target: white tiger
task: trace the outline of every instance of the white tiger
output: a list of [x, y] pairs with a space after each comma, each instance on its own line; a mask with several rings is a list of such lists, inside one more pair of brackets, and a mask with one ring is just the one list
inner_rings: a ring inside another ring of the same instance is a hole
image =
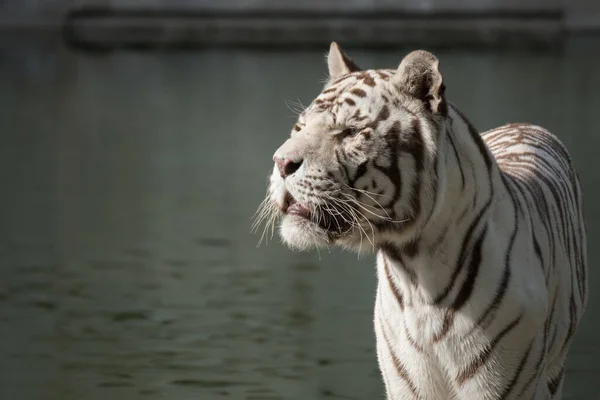
[[527, 124], [510, 124], [479, 135], [465, 117], [446, 101], [444, 85], [437, 57], [421, 49], [407, 55], [396, 70], [361, 70], [332, 42], [328, 58], [330, 78], [321, 94], [301, 113], [289, 139], [275, 153], [269, 190], [260, 218], [281, 219], [280, 233], [285, 242], [296, 249], [336, 245], [359, 251], [377, 251], [378, 284], [374, 316], [378, 360], [389, 399], [439, 400], [444, 399], [561, 399], [566, 354], [587, 302], [586, 242], [581, 189], [566, 150], [555, 136], [542, 128]]

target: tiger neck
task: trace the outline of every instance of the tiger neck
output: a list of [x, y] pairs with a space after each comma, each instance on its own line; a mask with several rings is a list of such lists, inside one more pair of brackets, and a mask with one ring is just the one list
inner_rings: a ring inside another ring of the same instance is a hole
[[459, 264], [468, 262], [477, 246], [476, 239], [487, 226], [489, 219], [494, 216], [495, 199], [504, 189], [499, 170], [493, 157], [479, 135], [465, 117], [454, 106], [449, 106], [449, 117], [446, 133], [438, 144], [437, 186], [435, 203], [431, 215], [424, 224], [416, 238], [411, 240], [408, 245], [404, 242], [391, 240], [381, 245], [377, 263], [391, 270], [386, 273], [388, 278], [402, 282], [406, 290], [418, 292], [423, 301], [430, 303], [439, 301]]

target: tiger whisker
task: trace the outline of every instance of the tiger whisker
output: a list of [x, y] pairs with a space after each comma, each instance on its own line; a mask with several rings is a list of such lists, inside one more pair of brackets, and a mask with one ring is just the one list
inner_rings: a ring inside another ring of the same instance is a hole
[[380, 219], [382, 219], [388, 221], [393, 221], [392, 217], [386, 216], [382, 216], [372, 211], [367, 208], [369, 206], [362, 203], [357, 200], [357, 199], [350, 195], [345, 193], [341, 194], [348, 198], [348, 200], [370, 214]]
[[[335, 198], [330, 196], [330, 199], [339, 205], [345, 208], [353, 218], [355, 222], [356, 220], [355, 226], [359, 228], [365, 235], [367, 239], [371, 244], [374, 248], [375, 242], [374, 237], [375, 231], [370, 221], [360, 211], [355, 208], [351, 206], [353, 199], [345, 199]], [[372, 233], [372, 239], [370, 238], [365, 229], [360, 222], [361, 216], [363, 220], [366, 221], [369, 226]], [[362, 233], [361, 235], [361, 246], [362, 244]]]
[[297, 116], [303, 112], [306, 108], [307, 107], [303, 105], [299, 99], [295, 101], [293, 100], [285, 100], [285, 103], [288, 109], [293, 112]]
[[[371, 195], [381, 196], [385, 196], [384, 195], [371, 192], [361, 189], [353, 188], [345, 183], [341, 183], [346, 187], [351, 190], [364, 194], [370, 198], [386, 215], [386, 217], [379, 215], [374, 213], [369, 210], [365, 210], [375, 216], [386, 221], [396, 223], [400, 223], [408, 221], [410, 219], [398, 220], [394, 220], [389, 214], [385, 208], [376, 200]], [[359, 201], [354, 197], [340, 191], [340, 193], [347, 197], [349, 197], [356, 201], [357, 205], [361, 206], [361, 208], [370, 206], [366, 204]], [[336, 183], [328, 179], [325, 180], [334, 185]]]
[[[335, 215], [339, 216], [350, 226], [344, 233], [348, 232], [358, 225], [358, 222], [356, 216], [353, 212], [352, 208], [347, 205], [343, 203], [343, 200], [335, 198], [329, 195], [325, 195], [329, 200], [333, 202], [339, 207], [346, 211], [350, 215], [352, 219], [350, 220], [339, 210], [334, 209], [336, 213]], [[341, 232], [341, 227], [338, 226]]]
[[[359, 214], [359, 216], [361, 216], [364, 221], [366, 221], [370, 228], [372, 235], [372, 240], [369, 240], [374, 250], [375, 242], [375, 230], [371, 222], [365, 215], [358, 210], [354, 209], [355, 212]], [[356, 199], [352, 198], [350, 200], [349, 198], [350, 204], [354, 203], [358, 205], [358, 201]], [[367, 234], [365, 230], [365, 236], [366, 236], [368, 240], [369, 238]]]
[[385, 209], [379, 202], [372, 197], [372, 194], [375, 194], [361, 189], [351, 188], [349, 185], [345, 184], [347, 187], [360, 193], [364, 194], [368, 197], [384, 212], [385, 212], [386, 216], [391, 219], [388, 212]]
[[275, 225], [278, 215], [278, 211], [274, 204], [270, 202], [270, 200], [267, 196], [261, 203], [252, 218], [255, 219], [250, 232], [257, 233], [259, 226], [265, 223], [261, 236], [257, 244], [258, 248], [264, 240], [266, 242], [273, 237], [275, 229]]
[[389, 199], [389, 196], [381, 193], [377, 193], [365, 190], [366, 189], [360, 189], [352, 187], [346, 183], [342, 182], [336, 182], [330, 179], [323, 179], [328, 182], [334, 186], [341, 184], [345, 187], [351, 190], [375, 196], [384, 197], [388, 197]]

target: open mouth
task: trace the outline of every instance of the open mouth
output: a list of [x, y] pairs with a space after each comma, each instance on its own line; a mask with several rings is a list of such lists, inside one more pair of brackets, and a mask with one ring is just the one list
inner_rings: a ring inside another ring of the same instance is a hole
[[296, 201], [288, 192], [286, 196], [286, 204], [284, 207], [284, 212], [289, 215], [295, 215], [301, 217], [305, 219], [310, 220], [312, 215], [310, 210]]
[[338, 215], [333, 215], [330, 211], [326, 211], [322, 209], [318, 209], [314, 212], [296, 201], [296, 199], [287, 191], [285, 198], [284, 205], [282, 210], [285, 214], [296, 216], [311, 222], [328, 231], [340, 233], [348, 229], [348, 225], [345, 219], [343, 218], [341, 213], [334, 210]]

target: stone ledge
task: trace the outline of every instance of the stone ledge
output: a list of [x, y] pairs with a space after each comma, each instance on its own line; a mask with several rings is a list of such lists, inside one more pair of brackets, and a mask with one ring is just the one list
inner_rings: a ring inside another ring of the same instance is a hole
[[337, 40], [348, 46], [379, 47], [421, 45], [425, 43], [429, 46], [470, 46], [553, 47], [560, 46], [564, 35], [561, 14], [552, 12], [544, 13], [470, 13], [412, 14], [393, 12], [357, 13], [297, 12], [290, 13], [269, 11], [241, 12], [155, 12], [127, 10], [117, 12], [108, 10], [90, 12], [85, 10], [68, 14], [63, 31], [68, 43], [79, 48], [100, 49], [129, 48], [180, 48], [218, 46], [254, 46], [273, 47], [326, 46], [331, 40]]

